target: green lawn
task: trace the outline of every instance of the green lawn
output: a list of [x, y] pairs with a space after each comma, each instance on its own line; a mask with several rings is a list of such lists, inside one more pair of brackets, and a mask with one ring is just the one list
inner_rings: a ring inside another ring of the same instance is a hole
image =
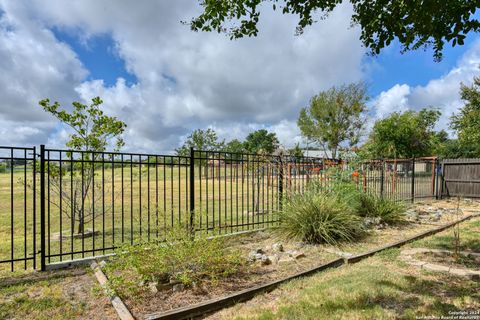
[[[479, 283], [471, 280], [446, 274], [429, 272], [409, 265], [399, 260], [400, 249], [391, 249], [355, 264], [331, 270], [309, 277], [289, 282], [271, 293], [259, 296], [248, 302], [240, 304], [213, 315], [211, 319], [381, 319], [415, 319], [422, 316], [448, 316], [449, 312], [464, 311], [478, 312], [480, 308], [480, 296]], [[480, 251], [480, 220], [478, 219], [461, 224], [462, 240], [462, 249]], [[453, 231], [450, 229], [439, 234], [410, 244], [414, 247], [423, 247], [453, 249]]]

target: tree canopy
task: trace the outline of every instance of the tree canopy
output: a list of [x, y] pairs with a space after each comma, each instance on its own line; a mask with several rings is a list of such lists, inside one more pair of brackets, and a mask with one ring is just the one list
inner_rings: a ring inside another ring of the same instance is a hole
[[255, 131], [248, 134], [244, 142], [244, 146], [246, 150], [250, 153], [257, 153], [261, 152], [269, 154], [273, 153], [277, 148], [279, 144], [279, 141], [275, 133], [270, 133], [265, 129], [261, 129], [256, 131]]
[[[378, 1], [358, 0], [349, 0], [353, 7], [352, 24], [360, 26], [361, 32], [360, 39], [365, 47], [369, 49], [371, 54], [377, 54], [396, 39], [402, 46], [402, 52], [432, 46], [434, 51], [434, 59], [438, 61], [442, 59], [442, 53], [445, 43], [456, 45], [463, 45], [466, 34], [472, 31], [476, 32], [480, 30], [480, 22], [475, 14], [480, 5], [479, 1], [463, 0], [382, 0]], [[269, 3], [274, 10], [280, 11], [284, 14], [293, 14], [298, 16], [297, 34], [301, 34], [306, 27], [325, 17], [344, 1], [338, 0], [238, 0], [234, 1], [216, 0], [199, 0], [203, 12], [188, 23], [193, 31], [214, 31], [226, 33], [233, 39], [249, 36], [257, 36], [261, 12]]]
[[301, 109], [297, 123], [303, 136], [317, 143], [322, 147], [324, 151], [330, 150], [334, 159], [339, 149], [343, 143], [348, 143], [351, 147], [357, 144], [365, 123], [363, 117], [367, 109], [365, 104], [368, 99], [364, 83], [355, 83], [338, 87], [334, 87], [315, 96], [311, 99], [309, 107]]
[[376, 121], [370, 134], [369, 139], [363, 148], [365, 153], [370, 157], [398, 158], [426, 156], [430, 156], [434, 151], [440, 135], [434, 131], [434, 127], [438, 120], [441, 114], [437, 109], [424, 109], [417, 111], [410, 110], [403, 112], [395, 112], [384, 118]]
[[459, 111], [459, 113], [452, 116], [450, 127], [456, 131], [460, 148], [466, 150], [469, 156], [480, 156], [480, 78], [476, 77], [472, 86], [461, 85], [461, 97], [466, 103]]
[[207, 130], [197, 129], [192, 132], [187, 138], [181, 147], [175, 150], [178, 156], [188, 156], [192, 147], [196, 150], [205, 151], [216, 151], [224, 149], [225, 142], [219, 140], [216, 131], [210, 128], [209, 128]]
[[75, 131], [70, 135], [66, 145], [67, 147], [75, 150], [94, 151], [104, 151], [111, 139], [115, 139], [114, 148], [117, 151], [125, 144], [121, 136], [127, 125], [115, 117], [105, 115], [100, 106], [103, 102], [100, 97], [94, 97], [90, 105], [77, 102], [73, 102], [73, 111], [69, 113], [65, 110], [60, 110], [60, 105], [57, 101], [51, 104], [49, 99], [40, 100], [39, 104], [45, 111], [50, 113], [63, 123], [67, 125]]

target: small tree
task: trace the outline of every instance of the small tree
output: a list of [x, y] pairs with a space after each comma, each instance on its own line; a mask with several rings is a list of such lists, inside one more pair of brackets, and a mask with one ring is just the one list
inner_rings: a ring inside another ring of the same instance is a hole
[[277, 137], [275, 133], [270, 133], [265, 129], [262, 129], [249, 133], [245, 140], [244, 145], [247, 152], [252, 153], [264, 153], [271, 154], [278, 148], [279, 142]]
[[[79, 102], [73, 102], [73, 111], [60, 110], [60, 105], [57, 101], [51, 104], [49, 98], [39, 101], [40, 106], [74, 131], [69, 137], [66, 146], [74, 151], [91, 151], [83, 154], [83, 160], [91, 160], [90, 165], [83, 166], [75, 165], [71, 173], [71, 179], [61, 179], [68, 173], [64, 170], [60, 171], [54, 164], [48, 164], [50, 171], [50, 182], [51, 190], [61, 197], [64, 204], [61, 213], [66, 215], [78, 223], [77, 232], [82, 234], [85, 229], [85, 224], [94, 219], [99, 207], [94, 204], [102, 199], [93, 198], [91, 190], [96, 189], [101, 190], [102, 185], [94, 182], [95, 170], [95, 161], [101, 155], [95, 152], [104, 151], [113, 139], [114, 151], [119, 150], [124, 144], [121, 136], [127, 125], [115, 117], [105, 115], [100, 106], [103, 102], [99, 97], [95, 97], [90, 104], [83, 104]], [[67, 153], [68, 158], [73, 159], [73, 153]], [[102, 192], [94, 192], [99, 198]], [[57, 204], [51, 201], [53, 205]]]
[[301, 148], [299, 143], [296, 143], [294, 147], [294, 148], [288, 150], [288, 154], [291, 156], [296, 157], [303, 157], [304, 155], [304, 153], [302, 149]]
[[365, 103], [368, 99], [366, 92], [366, 87], [364, 83], [355, 83], [338, 87], [333, 87], [327, 91], [321, 92], [310, 100], [310, 106], [301, 110], [297, 123], [303, 136], [319, 144], [326, 154], [329, 149], [332, 153], [332, 157], [336, 158], [338, 151], [342, 144], [346, 143], [350, 146], [355, 146], [359, 141], [365, 123], [364, 116], [367, 110]]
[[473, 85], [469, 87], [462, 84], [461, 87], [461, 98], [467, 103], [460, 109], [459, 113], [452, 116], [450, 125], [456, 132], [458, 137], [458, 141], [463, 150], [464, 148], [469, 155], [470, 156], [480, 156], [480, 77], [476, 77], [475, 76]]
[[192, 147], [197, 150], [206, 151], [215, 151], [223, 149], [225, 144], [224, 140], [219, 140], [216, 132], [213, 129], [209, 128], [207, 130], [197, 129], [192, 132], [187, 138], [183, 145], [175, 150], [177, 155], [182, 156], [188, 156]]

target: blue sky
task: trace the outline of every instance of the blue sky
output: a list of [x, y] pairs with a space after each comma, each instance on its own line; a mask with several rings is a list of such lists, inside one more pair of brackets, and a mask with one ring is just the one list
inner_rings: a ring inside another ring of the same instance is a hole
[[402, 55], [400, 45], [396, 41], [378, 56], [372, 57], [366, 57], [366, 62], [375, 64], [369, 80], [370, 90], [370, 95], [375, 96], [397, 84], [407, 84], [410, 86], [425, 86], [430, 80], [438, 78], [447, 73], [455, 66], [458, 60], [466, 51], [478, 37], [474, 34], [471, 34], [467, 37], [464, 45], [454, 47], [446, 46], [443, 59], [439, 62], [433, 61], [433, 50], [430, 48], [407, 52]]
[[370, 103], [368, 124], [394, 111], [417, 110], [426, 106], [439, 107], [443, 114], [437, 128], [448, 128], [448, 118], [463, 105], [458, 93], [461, 82], [470, 84], [474, 76], [480, 76], [480, 42], [477, 35], [471, 33], [463, 46], [453, 48], [445, 46], [443, 62], [435, 63], [430, 49], [401, 54], [399, 45], [395, 42], [375, 57], [368, 56], [359, 39], [360, 29], [351, 26], [352, 7], [347, 4], [339, 5], [328, 18], [308, 27], [301, 36], [294, 36], [297, 17], [268, 11], [262, 12], [259, 37], [230, 41], [227, 36], [211, 33], [195, 33], [179, 22], [199, 14], [197, 2], [189, 0], [140, 2], [107, 0], [77, 0], [65, 2], [52, 0], [0, 0], [0, 92], [3, 102], [0, 106], [0, 144], [29, 146], [42, 143], [62, 147], [71, 131], [38, 107], [38, 101], [45, 98], [58, 101], [67, 109], [72, 101], [87, 101], [96, 96], [102, 97], [104, 111], [126, 122], [128, 127], [125, 133], [126, 151], [170, 152], [180, 145], [191, 130], [213, 128], [223, 140], [242, 139], [251, 131], [263, 128], [275, 132], [281, 143], [288, 147], [303, 141], [296, 123], [300, 109], [307, 106], [310, 98], [322, 90], [351, 82], [364, 81], [369, 85]]
[[96, 35], [84, 40], [77, 32], [69, 31], [63, 31], [57, 28], [51, 28], [52, 31], [58, 40], [65, 43], [75, 52], [82, 63], [89, 72], [87, 80], [103, 79], [107, 86], [113, 86], [116, 82], [117, 78], [124, 78], [129, 86], [137, 82], [136, 76], [127, 71], [124, 60], [118, 54], [115, 42], [111, 35], [107, 33]]

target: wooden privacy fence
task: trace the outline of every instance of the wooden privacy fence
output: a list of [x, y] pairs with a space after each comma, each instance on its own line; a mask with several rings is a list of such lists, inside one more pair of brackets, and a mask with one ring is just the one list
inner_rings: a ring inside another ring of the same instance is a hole
[[456, 196], [480, 198], [480, 158], [473, 158], [469, 159], [444, 159], [442, 162], [442, 177], [441, 196]]

